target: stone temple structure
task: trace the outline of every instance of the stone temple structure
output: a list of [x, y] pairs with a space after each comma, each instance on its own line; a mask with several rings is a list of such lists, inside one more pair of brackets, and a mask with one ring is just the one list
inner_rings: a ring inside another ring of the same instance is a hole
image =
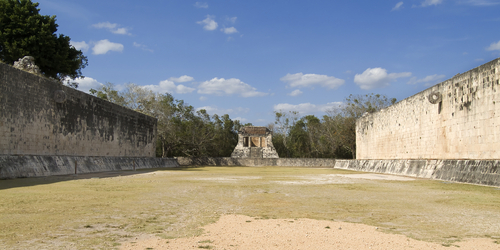
[[272, 143], [272, 134], [270, 130], [265, 127], [248, 126], [240, 129], [238, 133], [238, 143], [235, 148], [231, 156], [233, 158], [279, 158], [279, 157]]

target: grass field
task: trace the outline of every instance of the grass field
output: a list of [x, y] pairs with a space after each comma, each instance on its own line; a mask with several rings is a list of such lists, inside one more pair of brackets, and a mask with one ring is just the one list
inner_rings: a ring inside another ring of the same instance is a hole
[[385, 232], [402, 234], [415, 239], [448, 244], [471, 237], [500, 239], [500, 188], [419, 179], [408, 181], [361, 179], [345, 177], [359, 172], [328, 169], [295, 168], [202, 167], [198, 168], [166, 169], [142, 171], [130, 171], [72, 176], [58, 176], [0, 181], [0, 249], [65, 249], [107, 249], [118, 248], [123, 241], [129, 241], [142, 234], [152, 234], [167, 238], [185, 237], [201, 234], [200, 226], [215, 222], [221, 214], [241, 214], [261, 219], [276, 218], [306, 218], [360, 223], [376, 226]]

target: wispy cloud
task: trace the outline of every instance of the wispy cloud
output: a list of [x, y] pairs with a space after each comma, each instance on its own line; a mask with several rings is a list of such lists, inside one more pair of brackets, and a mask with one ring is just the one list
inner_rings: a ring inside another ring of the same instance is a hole
[[226, 34], [238, 33], [236, 32], [238, 32], [236, 28], [234, 27], [231, 27], [227, 28], [223, 28], [220, 30]]
[[259, 92], [253, 87], [245, 83], [238, 79], [234, 78], [229, 79], [219, 78], [213, 78], [212, 80], [203, 82], [198, 86], [198, 94], [210, 94], [222, 96], [223, 95], [239, 95], [243, 97], [249, 97], [264, 96], [269, 94], [267, 93]]
[[134, 41], [133, 46], [141, 49], [146, 51], [153, 52], [154, 52], [154, 51], [150, 49], [145, 45], [143, 45], [135, 42]]
[[416, 78], [418, 77], [413, 77], [409, 80], [407, 84], [414, 85], [412, 84], [423, 83], [426, 85], [438, 83], [440, 81], [445, 77], [445, 75], [441, 75], [435, 74], [434, 75], [430, 75], [425, 77], [421, 79]]
[[122, 52], [124, 48], [124, 46], [123, 45], [119, 43], [115, 43], [111, 42], [107, 39], [103, 39], [105, 40], [101, 40], [95, 43], [92, 49], [94, 55], [98, 55], [105, 54], [110, 51]]
[[164, 80], [159, 83], [160, 84], [154, 85], [145, 85], [144, 88], [147, 88], [153, 91], [160, 93], [170, 93], [185, 94], [193, 92], [195, 89], [181, 84], [177, 85], [172, 81], [168, 80]]
[[230, 17], [226, 18], [227, 21], [234, 24], [237, 20], [237, 17]]
[[401, 9], [403, 4], [403, 2], [398, 2], [392, 9], [391, 11], [395, 11]]
[[92, 26], [96, 28], [101, 29], [103, 28], [106, 29], [115, 34], [127, 35], [131, 35], [128, 30], [128, 28], [120, 27], [118, 26], [121, 26], [115, 23], [106, 22], [102, 22], [92, 25]]
[[203, 2], [197, 2], [193, 5], [197, 8], [205, 8], [205, 9], [209, 7], [208, 4], [209, 3]]
[[476, 6], [488, 6], [499, 5], [500, 3], [500, 1], [498, 0], [462, 0], [464, 1], [460, 1], [460, 3], [465, 4]]
[[170, 77], [168, 80], [175, 82], [181, 82], [179, 83], [185, 82], [189, 82], [194, 80], [194, 78], [190, 76], [184, 75], [183, 76], [177, 77]]
[[335, 89], [344, 84], [345, 80], [339, 79], [335, 77], [331, 76], [314, 74], [309, 74], [297, 73], [295, 74], [288, 74], [280, 78], [280, 80], [287, 83], [289, 87], [297, 87], [295, 88], [308, 87], [321, 86], [330, 89]]
[[210, 31], [215, 30], [218, 26], [217, 22], [215, 21], [214, 20], [215, 16], [213, 16], [207, 15], [206, 19], [202, 20], [203, 21], [198, 21], [197, 24], [203, 25], [203, 28]]
[[422, 2], [421, 6], [424, 7], [435, 5], [442, 4], [444, 0], [424, 0], [426, 1]]
[[[103, 84], [99, 82], [95, 79], [88, 77], [80, 77], [82, 78], [77, 78], [71, 81], [77, 82], [78, 84], [78, 90], [88, 93], [90, 89], [94, 89], [98, 90]], [[72, 79], [67, 79], [70, 80]]]
[[491, 44], [488, 48], [485, 49], [489, 51], [496, 50], [500, 50], [500, 41], [496, 42], [495, 44], [495, 42]]
[[287, 94], [287, 95], [292, 96], [297, 96], [303, 93], [303, 92], [298, 89], [297, 89], [293, 91], [292, 92]]
[[354, 78], [354, 82], [362, 89], [367, 90], [375, 88], [379, 88], [388, 86], [390, 82], [398, 78], [405, 77], [410, 77], [412, 74], [409, 72], [396, 73], [392, 73], [388, 74], [386, 69], [380, 68], [369, 68], [361, 74], [356, 74]]
[[244, 114], [249, 112], [250, 110], [251, 109], [247, 108], [238, 107], [226, 109], [220, 108], [216, 106], [204, 106], [202, 107], [196, 108], [196, 111], [198, 111], [202, 109], [206, 110], [207, 112], [208, 113], [212, 115], [215, 114], [221, 115], [228, 114]]
[[85, 42], [86, 41], [78, 42], [70, 41], [71, 47], [72, 45], [75, 49], [80, 50], [83, 52], [87, 52], [90, 46], [90, 45]]
[[331, 103], [317, 105], [315, 104], [307, 103], [303, 103], [294, 105], [294, 104], [283, 103], [277, 104], [273, 107], [274, 111], [295, 111], [299, 112], [300, 115], [311, 114], [326, 112], [342, 105], [342, 102], [329, 102]]

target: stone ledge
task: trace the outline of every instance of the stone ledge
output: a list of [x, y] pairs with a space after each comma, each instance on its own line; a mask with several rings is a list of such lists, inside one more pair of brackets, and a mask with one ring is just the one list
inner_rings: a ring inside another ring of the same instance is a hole
[[124, 157], [76, 156], [33, 156], [35, 155], [25, 156], [0, 155], [0, 179], [5, 179], [47, 176], [102, 172], [122, 170], [147, 169], [150, 168], [166, 168], [179, 167], [177, 160], [170, 158], [134, 157]]

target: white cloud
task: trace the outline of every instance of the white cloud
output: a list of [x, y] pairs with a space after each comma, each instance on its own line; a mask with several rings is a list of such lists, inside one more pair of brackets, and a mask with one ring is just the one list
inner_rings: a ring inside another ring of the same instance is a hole
[[96, 55], [105, 54], [109, 51], [113, 51], [122, 52], [124, 48], [124, 47], [122, 44], [110, 42], [109, 40], [105, 39], [103, 40], [101, 40], [95, 43], [94, 47], [92, 49], [94, 54]]
[[103, 84], [92, 78], [88, 77], [84, 77], [80, 78], [76, 78], [75, 80], [67, 79], [68, 80], [73, 81], [78, 83], [78, 90], [88, 93], [89, 93], [89, 90], [92, 89], [98, 90]]
[[211, 31], [216, 29], [218, 26], [217, 22], [216, 22], [212, 19], [216, 17], [208, 15], [207, 14], [207, 18], [202, 21], [197, 22], [197, 24], [199, 24], [204, 25], [203, 29]]
[[435, 74], [434, 75], [430, 75], [425, 77], [421, 79], [417, 79], [417, 77], [412, 77], [407, 84], [411, 84], [424, 83], [427, 85], [428, 84], [433, 84], [438, 82], [445, 77], [445, 75], [441, 75]]
[[379, 88], [388, 86], [390, 82], [398, 78], [405, 77], [411, 77], [411, 72], [393, 73], [387, 74], [386, 69], [380, 68], [369, 68], [361, 74], [356, 74], [354, 78], [354, 82], [359, 85], [361, 89], [367, 90], [375, 88]]
[[231, 120], [235, 121], [238, 120], [242, 123], [244, 123], [248, 121], [248, 119], [240, 117], [237, 117]]
[[175, 82], [186, 82], [193, 81], [194, 79], [193, 77], [185, 75], [182, 76], [177, 78], [173, 77], [170, 77], [168, 80]]
[[300, 115], [311, 114], [317, 113], [326, 112], [342, 105], [342, 102], [330, 102], [330, 103], [318, 105], [313, 104], [309, 103], [303, 103], [295, 105], [286, 103], [281, 103], [273, 106], [274, 111], [295, 111], [299, 112]]
[[421, 6], [423, 7], [427, 7], [428, 6], [441, 4], [444, 0], [424, 0], [426, 1], [422, 2]]
[[153, 52], [154, 52], [154, 51], [150, 49], [145, 45], [140, 44], [135, 42], [133, 42], [133, 46], [141, 49], [146, 51]]
[[99, 23], [92, 25], [93, 27], [101, 29], [102, 28], [106, 29], [115, 34], [130, 35], [132, 35], [128, 32], [128, 28], [119, 27], [119, 25], [115, 23], [106, 22], [103, 22]]
[[237, 94], [243, 97], [247, 97], [264, 96], [269, 94], [267, 93], [259, 92], [253, 87], [245, 83], [238, 79], [234, 78], [229, 79], [219, 78], [213, 78], [212, 80], [201, 83], [198, 87], [198, 94], [229, 95]]
[[295, 74], [289, 74], [279, 79], [282, 81], [287, 83], [291, 87], [298, 87], [296, 88], [305, 87], [314, 87], [314, 85], [319, 85], [331, 89], [335, 89], [339, 87], [344, 84], [345, 80], [339, 79], [332, 76], [313, 74], [309, 74], [297, 73]]
[[229, 18], [229, 16], [226, 20], [232, 23], [235, 23], [237, 19], [237, 17], [233, 17]]
[[203, 96], [202, 95], [199, 99], [200, 101], [204, 101], [208, 99], [207, 97]]
[[226, 34], [238, 33], [236, 32], [238, 32], [236, 28], [232, 27], [228, 27], [230, 28], [223, 28], [220, 30]]
[[193, 92], [196, 89], [189, 87], [185, 86], [181, 84], [179, 85], [175, 85], [174, 81], [167, 80], [163, 80], [165, 81], [161, 81], [158, 85], [147, 85], [143, 88], [147, 88], [155, 92], [162, 93], [168, 92], [169, 93], [173, 93], [184, 94]]
[[469, 4], [475, 6], [491, 6], [500, 4], [500, 1], [496, 0], [466, 0], [462, 3]]
[[400, 9], [402, 7], [403, 3], [404, 2], [398, 2], [392, 9], [391, 11], [395, 11]]
[[84, 41], [80, 42], [76, 42], [70, 41], [71, 47], [72, 45], [75, 49], [80, 50], [84, 52], [87, 52], [89, 48], [90, 45], [88, 44]]
[[206, 8], [204, 9], [208, 8], [208, 3], [204, 2], [196, 2], [194, 6], [198, 8]]
[[500, 41], [499, 41], [495, 43], [492, 43], [486, 50], [490, 51], [495, 50], [500, 50]]
[[288, 94], [286, 95], [293, 96], [297, 96], [303, 93], [303, 92], [298, 89], [295, 90]]

